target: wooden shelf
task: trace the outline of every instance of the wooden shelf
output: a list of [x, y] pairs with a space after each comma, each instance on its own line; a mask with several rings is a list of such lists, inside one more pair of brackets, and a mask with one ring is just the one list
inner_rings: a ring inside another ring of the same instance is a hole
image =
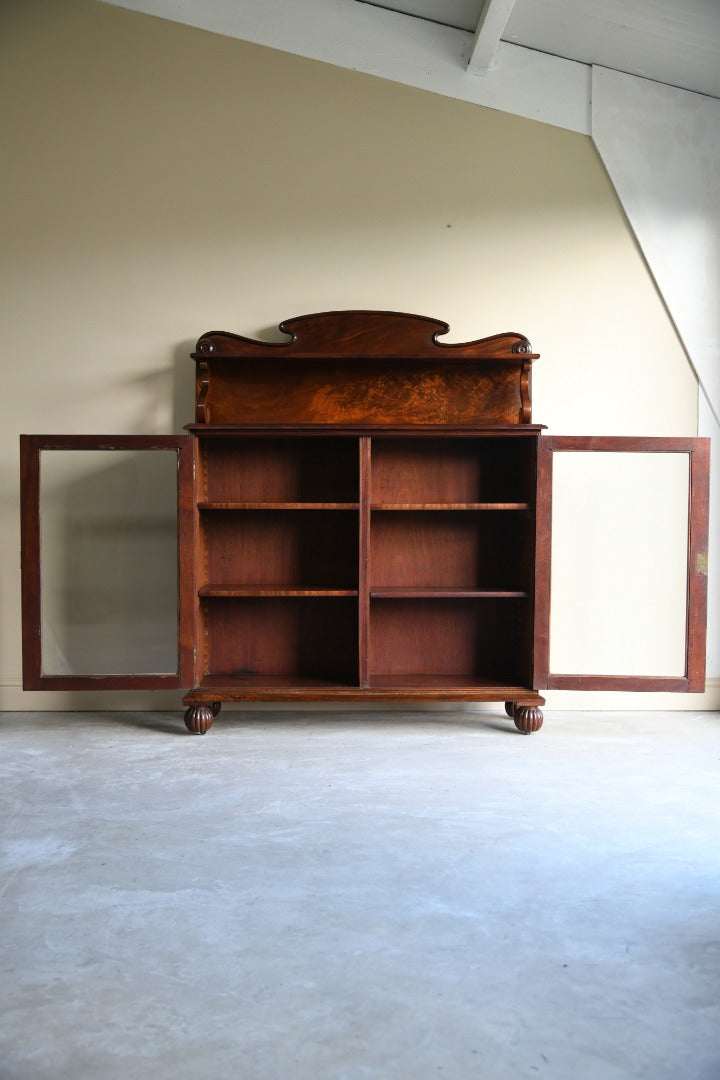
[[297, 675], [280, 675], [208, 673], [202, 677], [196, 689], [187, 695], [187, 702], [211, 700], [216, 693], [224, 701], [281, 701], [304, 700], [310, 695], [316, 700], [326, 699], [339, 701], [386, 700], [409, 701], [428, 700], [485, 701], [514, 700], [532, 693], [528, 687], [517, 683], [478, 677], [460, 673], [456, 675], [439, 675], [416, 673], [397, 675], [376, 673], [365, 684], [337, 681]]
[[294, 510], [347, 511], [358, 510], [359, 506], [358, 502], [336, 503], [338, 502], [258, 501], [202, 501], [197, 504], [199, 510], [204, 511], [282, 510]]
[[471, 599], [484, 599], [525, 598], [529, 595], [526, 590], [482, 589], [467, 587], [384, 587], [370, 588], [370, 598], [375, 599], [414, 599], [418, 598], [429, 599], [437, 598], [442, 599], [454, 598]]
[[371, 508], [372, 512], [397, 511], [525, 511], [530, 509], [530, 504], [526, 502], [508, 502], [504, 503], [496, 502], [473, 503], [469, 502], [457, 503], [431, 503], [372, 503]]
[[[202, 511], [284, 510], [352, 511], [359, 509], [359, 502], [351, 502], [247, 501], [204, 501], [197, 502], [198, 509]], [[374, 512], [422, 511], [526, 511], [530, 509], [530, 504], [526, 502], [491, 502], [476, 503], [466, 502], [460, 503], [428, 502], [424, 503], [373, 503], [370, 508]]]
[[486, 677], [475, 676], [466, 673], [442, 674], [412, 672], [400, 674], [388, 674], [377, 672], [370, 674], [368, 680], [368, 686], [375, 689], [411, 689], [426, 690], [430, 688], [441, 690], [467, 690], [492, 692], [498, 697], [512, 698], [515, 694], [528, 693], [528, 688]]
[[198, 589], [198, 595], [203, 598], [216, 598], [289, 597], [358, 597], [358, 589], [352, 589], [298, 586], [290, 585], [256, 585], [207, 583]]
[[328, 692], [343, 690], [358, 690], [360, 685], [345, 682], [291, 674], [257, 674], [249, 673], [208, 673], [203, 676], [198, 687], [203, 690], [221, 688], [230, 689], [253, 688], [279, 692], [311, 690], [324, 690]]
[[[358, 589], [331, 588], [285, 585], [263, 585], [223, 584], [208, 583], [198, 588], [198, 595], [203, 598], [302, 597], [358, 597]], [[468, 587], [380, 587], [370, 589], [370, 598], [375, 599], [389, 598], [394, 599], [445, 599], [452, 598], [471, 599], [475, 598], [482, 599], [526, 598], [529, 592], [522, 590], [480, 589]]]

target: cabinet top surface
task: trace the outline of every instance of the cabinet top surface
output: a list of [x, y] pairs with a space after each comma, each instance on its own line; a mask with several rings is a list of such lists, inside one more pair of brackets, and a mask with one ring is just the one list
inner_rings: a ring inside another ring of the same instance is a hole
[[277, 437], [283, 435], [304, 436], [353, 437], [368, 435], [375, 439], [386, 437], [421, 438], [520, 437], [536, 436], [546, 429], [546, 425], [533, 424], [511, 425], [458, 425], [446, 424], [441, 427], [434, 425], [396, 425], [380, 426], [337, 424], [324, 423], [320, 424], [199, 424], [186, 424], [184, 429], [195, 436], [218, 438], [230, 438], [244, 435]]

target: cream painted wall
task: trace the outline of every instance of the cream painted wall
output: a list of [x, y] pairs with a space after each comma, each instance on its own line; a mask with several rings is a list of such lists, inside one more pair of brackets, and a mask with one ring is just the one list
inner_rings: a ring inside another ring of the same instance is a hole
[[[199, 333], [216, 327], [261, 336], [285, 317], [315, 310], [361, 307], [415, 311], [447, 320], [456, 341], [511, 329], [527, 333], [542, 356], [534, 375], [534, 417], [559, 433], [694, 434], [697, 420], [697, 384], [588, 137], [85, 0], [6, 3], [0, 15], [4, 163], [2, 200], [3, 410], [0, 444], [2, 606], [0, 700], [3, 708], [174, 707], [180, 695], [24, 694], [20, 691], [17, 442], [18, 432], [169, 432], [192, 418], [192, 364], [186, 356]], [[585, 708], [605, 705], [603, 694], [582, 698]], [[672, 707], [704, 704], [673, 696]]]

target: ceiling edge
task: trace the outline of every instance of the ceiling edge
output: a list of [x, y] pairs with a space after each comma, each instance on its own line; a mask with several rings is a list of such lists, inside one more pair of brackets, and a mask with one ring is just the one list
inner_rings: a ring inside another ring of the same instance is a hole
[[231, 5], [225, 0], [206, 0], [201, 4], [180, 0], [100, 0], [105, 3], [341, 67], [588, 135], [590, 134], [590, 66], [501, 41], [487, 74], [477, 74], [467, 69], [473, 42], [473, 34], [351, 0], [258, 0]]

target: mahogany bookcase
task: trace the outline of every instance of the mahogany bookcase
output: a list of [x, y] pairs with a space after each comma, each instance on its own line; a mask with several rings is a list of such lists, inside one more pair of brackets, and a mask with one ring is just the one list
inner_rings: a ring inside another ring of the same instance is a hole
[[[187, 729], [203, 735], [224, 702], [500, 701], [523, 734], [541, 728], [542, 688], [702, 691], [704, 684], [708, 505], [708, 440], [693, 438], [550, 437], [531, 421], [531, 366], [537, 356], [524, 336], [511, 332], [462, 344], [442, 343], [449, 326], [432, 318], [392, 312], [346, 311], [301, 316], [280, 324], [287, 341], [258, 341], [222, 332], [205, 333], [196, 343], [196, 417], [184, 436], [21, 436], [24, 684], [26, 689], [184, 688]], [[677, 677], [556, 675], [549, 670], [552, 467], [554, 454], [564, 451], [686, 454], [689, 473], [685, 673]], [[158, 450], [177, 455], [178, 615], [177, 671], [155, 673], [43, 672], [40, 485], [43, 450]]]

